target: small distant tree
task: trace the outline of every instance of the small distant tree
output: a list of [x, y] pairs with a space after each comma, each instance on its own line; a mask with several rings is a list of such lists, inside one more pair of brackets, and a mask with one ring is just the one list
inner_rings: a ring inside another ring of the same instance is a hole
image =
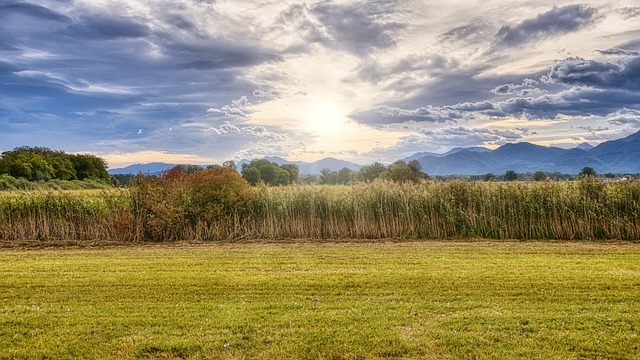
[[298, 182], [299, 178], [299, 169], [298, 165], [294, 164], [283, 164], [279, 166], [289, 174], [289, 184], [294, 184]]
[[496, 175], [490, 172], [490, 173], [485, 174], [483, 179], [484, 179], [485, 182], [489, 182], [494, 181], [497, 179]]
[[610, 172], [606, 173], [605, 172], [604, 176], [609, 179], [612, 179], [616, 177], [617, 176], [613, 173]]
[[327, 168], [324, 168], [320, 170], [319, 183], [322, 185], [327, 185], [336, 184], [337, 182], [337, 172], [331, 170]]
[[516, 172], [512, 170], [507, 170], [504, 176], [504, 180], [507, 181], [514, 181], [518, 180], [518, 176]]
[[230, 160], [223, 162], [222, 167], [228, 168], [233, 170], [237, 170], [235, 161], [231, 160]]
[[358, 177], [360, 181], [366, 182], [370, 182], [376, 179], [383, 173], [386, 171], [386, 167], [382, 163], [378, 162], [374, 162], [373, 164], [369, 165], [363, 166], [358, 173]]
[[593, 168], [589, 167], [584, 167], [579, 174], [580, 179], [581, 178], [590, 177], [592, 178], [596, 176], [596, 172]]
[[543, 171], [538, 171], [533, 174], [533, 180], [536, 181], [542, 181], [546, 180], [547, 176], [546, 175]]

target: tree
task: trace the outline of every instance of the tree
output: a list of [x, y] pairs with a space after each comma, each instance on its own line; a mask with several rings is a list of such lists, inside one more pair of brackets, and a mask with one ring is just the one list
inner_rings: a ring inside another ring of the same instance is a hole
[[425, 177], [425, 174], [420, 171], [420, 166], [417, 161], [413, 161], [408, 164], [401, 160], [395, 162], [387, 168], [386, 172], [382, 173], [380, 177], [384, 179], [388, 179], [397, 182], [410, 182], [417, 183]]
[[547, 176], [545, 175], [547, 174], [542, 171], [538, 171], [533, 174], [533, 180], [536, 181], [542, 181], [546, 180]]
[[294, 184], [298, 182], [299, 176], [299, 169], [298, 165], [294, 164], [283, 164], [279, 167], [288, 172], [289, 176], [289, 184]]
[[363, 166], [358, 173], [358, 177], [361, 181], [366, 182], [370, 182], [376, 179], [383, 173], [386, 171], [386, 167], [382, 164], [378, 162], [374, 162], [373, 164], [369, 165]]
[[82, 155], [77, 155], [67, 154], [61, 151], [54, 151], [50, 149], [42, 147], [33, 147], [23, 146], [3, 153], [0, 159], [0, 174], [7, 174], [17, 178], [23, 178], [30, 181], [47, 181], [53, 179], [65, 180], [86, 179], [90, 179], [108, 182], [109, 178], [106, 162], [102, 159], [93, 155], [86, 154]]
[[289, 171], [285, 170], [275, 162], [271, 162], [265, 159], [253, 159], [250, 163], [242, 165], [241, 173], [243, 178], [253, 185], [255, 185], [261, 181], [262, 181], [266, 184], [274, 186], [291, 184], [292, 178], [297, 180], [297, 165], [292, 165], [296, 167], [287, 167]]
[[349, 184], [354, 176], [352, 170], [346, 167], [344, 167], [337, 172], [336, 181], [337, 184]]
[[514, 181], [518, 180], [518, 176], [516, 172], [512, 170], [507, 170], [504, 176], [504, 180], [507, 181]]
[[495, 181], [497, 177], [492, 173], [488, 173], [484, 175], [484, 181], [487, 182]]
[[331, 170], [327, 168], [324, 168], [320, 171], [319, 182], [322, 185], [328, 185], [333, 184], [334, 186], [337, 182], [337, 172]]
[[235, 161], [231, 160], [230, 160], [223, 162], [222, 167], [223, 167], [231, 169], [235, 171], [237, 171], [237, 169]]
[[104, 159], [88, 154], [80, 154], [76, 155], [72, 155], [72, 160], [77, 176], [78, 180], [90, 179], [108, 182], [109, 180], [109, 176], [106, 163]]
[[253, 186], [254, 186], [261, 182], [262, 180], [261, 174], [258, 168], [254, 167], [251, 167], [246, 164], [242, 164], [242, 177]]
[[579, 177], [583, 178], [586, 177], [594, 177], [596, 176], [596, 172], [593, 168], [589, 167], [584, 167], [579, 174]]

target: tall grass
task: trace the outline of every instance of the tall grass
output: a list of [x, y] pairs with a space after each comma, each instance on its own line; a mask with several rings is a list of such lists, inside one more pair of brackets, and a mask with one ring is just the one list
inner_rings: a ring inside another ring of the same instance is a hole
[[258, 189], [255, 214], [246, 228], [246, 237], [257, 238], [397, 238], [426, 239], [469, 238], [512, 239], [640, 239], [640, 182], [614, 183], [606, 184], [599, 182], [586, 180], [578, 182], [544, 183], [468, 183], [459, 182], [414, 184], [403, 183], [380, 182], [335, 188], [329, 187], [296, 187], [274, 188], [262, 187]]
[[0, 239], [7, 240], [99, 240], [132, 241], [140, 240], [139, 231], [132, 209], [132, 204], [129, 192], [124, 190], [91, 190], [69, 191], [36, 190], [29, 191], [0, 192]]
[[[640, 181], [605, 183], [592, 180], [574, 182], [529, 183], [525, 182], [503, 183], [428, 182], [421, 184], [383, 182], [337, 187], [314, 186], [262, 187], [234, 192], [233, 196], [197, 186], [197, 182], [187, 182], [192, 190], [188, 191], [181, 187], [149, 188], [143, 191], [57, 192], [13, 192], [0, 194], [0, 239], [11, 240], [51, 239], [140, 241], [270, 239], [293, 238], [342, 239], [441, 239], [464, 238], [509, 239], [613, 239], [640, 240]], [[251, 200], [243, 201], [237, 197], [248, 196]], [[219, 204], [224, 199], [226, 206]]]

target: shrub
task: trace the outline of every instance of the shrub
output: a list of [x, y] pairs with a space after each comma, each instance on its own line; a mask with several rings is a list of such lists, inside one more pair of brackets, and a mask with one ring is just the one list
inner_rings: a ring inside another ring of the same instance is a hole
[[148, 240], [175, 240], [188, 238], [191, 233], [198, 232], [201, 238], [226, 237], [249, 212], [254, 198], [253, 191], [248, 183], [235, 170], [225, 167], [215, 166], [203, 171], [192, 173], [177, 167], [169, 170], [157, 178], [140, 175], [136, 178], [133, 190], [134, 210], [142, 228], [144, 238]]

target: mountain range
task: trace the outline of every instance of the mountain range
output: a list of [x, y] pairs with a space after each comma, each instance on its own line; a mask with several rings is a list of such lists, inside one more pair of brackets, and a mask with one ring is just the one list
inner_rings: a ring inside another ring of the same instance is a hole
[[[424, 152], [420, 152], [402, 159], [406, 162], [417, 160], [421, 165], [423, 171], [430, 175], [479, 175], [490, 173], [500, 174], [512, 169], [518, 173], [541, 171], [577, 174], [585, 167], [592, 167], [599, 173], [640, 173], [640, 131], [625, 138], [604, 142], [594, 147], [587, 143], [583, 143], [572, 149], [566, 149], [536, 145], [526, 142], [505, 144], [493, 151], [483, 147], [455, 148], [443, 154]], [[357, 171], [363, 166], [352, 162], [331, 158], [327, 158], [312, 162], [291, 162], [279, 157], [266, 157], [265, 159], [278, 164], [292, 163], [299, 166], [300, 174], [319, 174], [324, 167], [335, 172], [345, 167]], [[135, 174], [139, 172], [157, 174], [174, 166], [176, 164], [158, 163], [136, 164], [122, 168], [109, 170], [109, 174]], [[236, 164], [239, 172], [242, 165], [250, 160], [242, 160]]]
[[478, 152], [477, 148], [471, 151], [465, 149], [443, 156], [426, 155], [418, 158], [424, 172], [433, 175], [450, 175], [454, 174], [477, 175], [489, 173], [501, 174], [511, 169], [519, 173], [540, 171], [578, 174], [586, 166], [594, 168], [597, 173], [640, 173], [640, 131], [632, 135], [621, 139], [604, 142], [594, 147], [585, 143], [579, 145], [572, 149], [564, 149], [556, 147], [546, 147], [524, 142], [504, 145], [494, 150], [482, 151]]

